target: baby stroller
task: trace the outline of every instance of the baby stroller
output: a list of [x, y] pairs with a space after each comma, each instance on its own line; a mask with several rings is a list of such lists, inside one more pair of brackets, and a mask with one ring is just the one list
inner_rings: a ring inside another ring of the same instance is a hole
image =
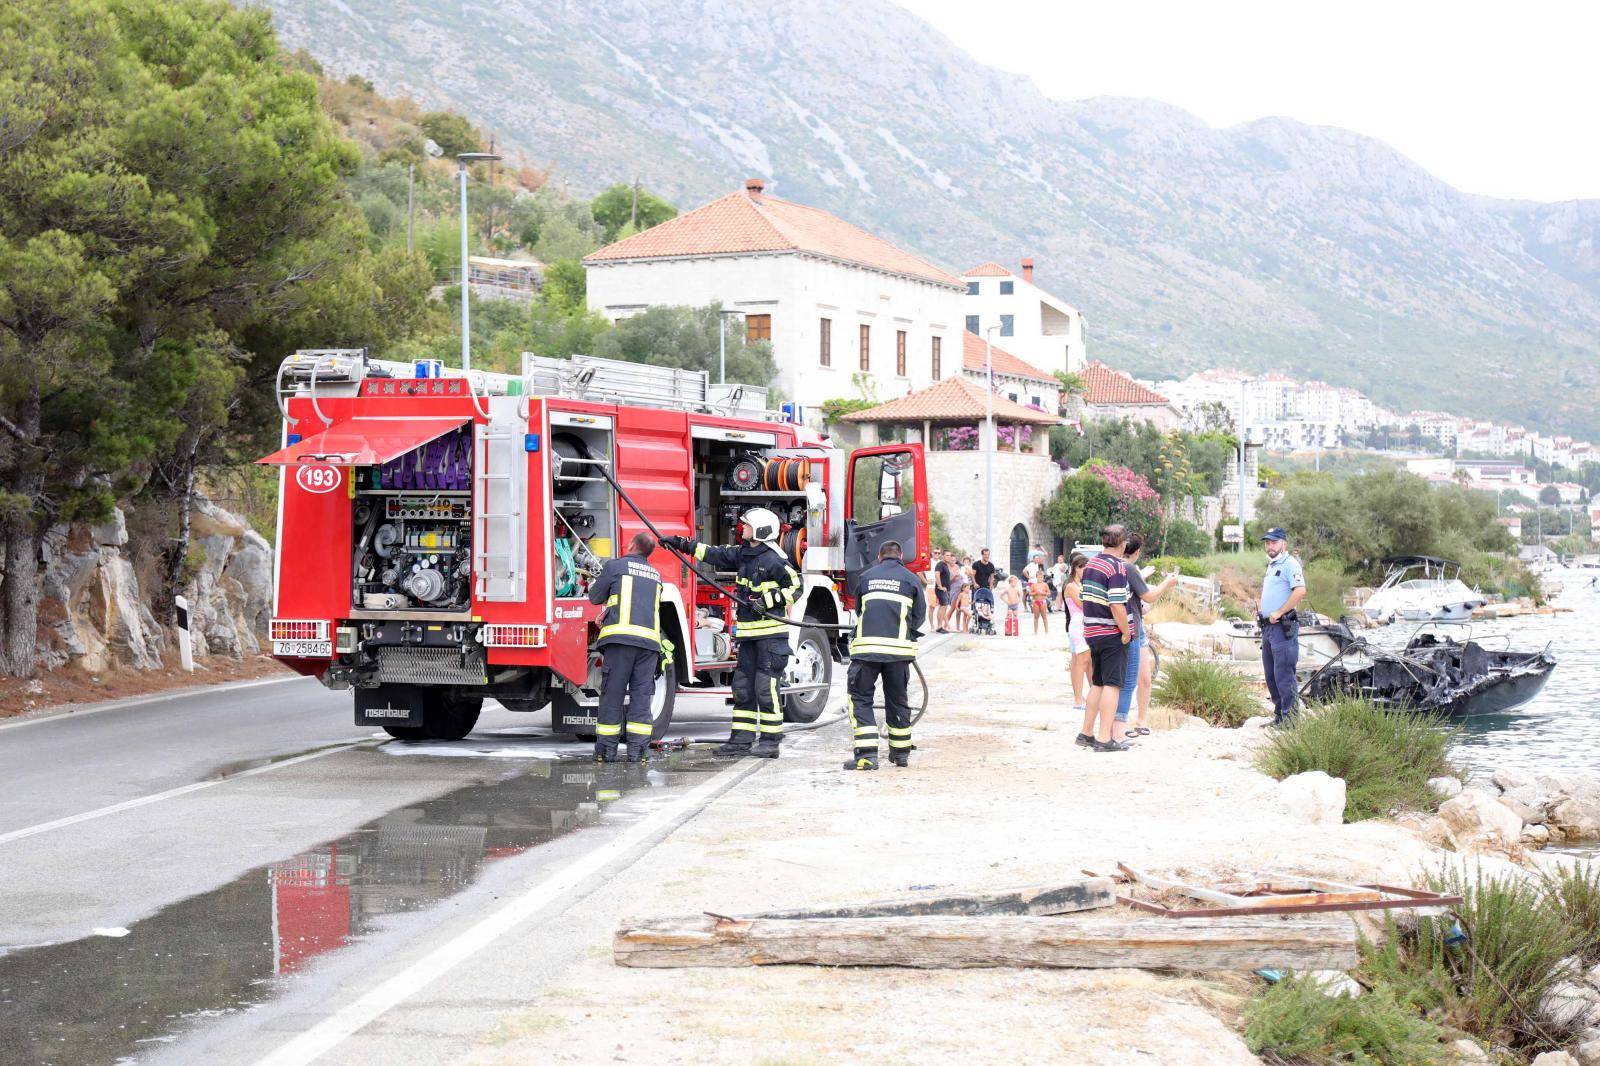
[[994, 618], [995, 602], [993, 591], [989, 588], [979, 588], [973, 591], [972, 600], [973, 621], [972, 632], [978, 634], [994, 635], [995, 631], [993, 622]]

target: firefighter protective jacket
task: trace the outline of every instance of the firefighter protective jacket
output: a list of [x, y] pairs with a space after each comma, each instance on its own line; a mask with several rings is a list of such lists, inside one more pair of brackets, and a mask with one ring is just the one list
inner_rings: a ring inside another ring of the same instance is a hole
[[887, 662], [915, 659], [916, 653], [915, 642], [926, 615], [926, 603], [923, 592], [923, 583], [898, 559], [884, 559], [862, 572], [856, 580], [854, 590], [857, 600], [858, 621], [849, 651], [851, 658], [872, 662]]
[[626, 555], [606, 562], [589, 591], [590, 602], [598, 604], [604, 603], [606, 608], [601, 617], [601, 628], [596, 642], [597, 646], [612, 643], [659, 650], [661, 643], [659, 609], [662, 587], [661, 577], [643, 555]]
[[706, 562], [717, 570], [736, 570], [735, 586], [742, 596], [763, 610], [758, 611], [736, 600], [735, 640], [743, 640], [787, 636], [788, 626], [779, 620], [763, 617], [763, 612], [782, 615], [791, 607], [800, 590], [800, 576], [781, 553], [765, 543], [745, 544], [723, 547], [708, 545], [679, 537], [684, 543], [683, 550], [691, 552], [695, 559]]

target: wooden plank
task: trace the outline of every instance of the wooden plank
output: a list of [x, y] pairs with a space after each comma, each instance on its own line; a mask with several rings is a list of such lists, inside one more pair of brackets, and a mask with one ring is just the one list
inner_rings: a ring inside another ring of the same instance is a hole
[[721, 919], [706, 915], [638, 920], [625, 923], [614, 936], [615, 964], [632, 967], [729, 967], [792, 964], [934, 968], [1032, 967], [1213, 970], [1296, 969], [1349, 969], [1358, 963], [1356, 929], [1348, 918], [1115, 919], [1097, 916], [1031, 917], [890, 917], [863, 919]]
[[1115, 898], [1111, 879], [1102, 877], [1087, 877], [1058, 885], [1021, 887], [978, 892], [912, 896], [833, 908], [799, 909], [764, 912], [746, 917], [770, 919], [858, 918], [897, 916], [967, 915], [1023, 915], [1042, 916], [1079, 912], [1113, 905]]

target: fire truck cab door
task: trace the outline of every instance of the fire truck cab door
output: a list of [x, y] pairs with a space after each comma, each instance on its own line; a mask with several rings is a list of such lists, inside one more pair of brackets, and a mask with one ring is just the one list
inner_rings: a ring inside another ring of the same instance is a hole
[[845, 568], [853, 586], [853, 576], [874, 563], [881, 545], [890, 539], [899, 542], [903, 548], [905, 566], [917, 573], [929, 568], [931, 556], [924, 450], [922, 444], [892, 444], [859, 448], [851, 454], [845, 488]]

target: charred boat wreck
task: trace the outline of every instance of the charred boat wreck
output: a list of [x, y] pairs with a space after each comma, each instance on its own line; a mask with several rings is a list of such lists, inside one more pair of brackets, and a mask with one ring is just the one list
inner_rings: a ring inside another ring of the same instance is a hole
[[1349, 695], [1369, 699], [1380, 706], [1457, 718], [1504, 713], [1526, 704], [1540, 692], [1557, 663], [1547, 647], [1538, 651], [1490, 650], [1469, 637], [1459, 641], [1430, 632], [1419, 632], [1399, 651], [1379, 647], [1363, 639], [1355, 639], [1334, 659], [1315, 672], [1301, 688], [1302, 698], [1316, 702]]

